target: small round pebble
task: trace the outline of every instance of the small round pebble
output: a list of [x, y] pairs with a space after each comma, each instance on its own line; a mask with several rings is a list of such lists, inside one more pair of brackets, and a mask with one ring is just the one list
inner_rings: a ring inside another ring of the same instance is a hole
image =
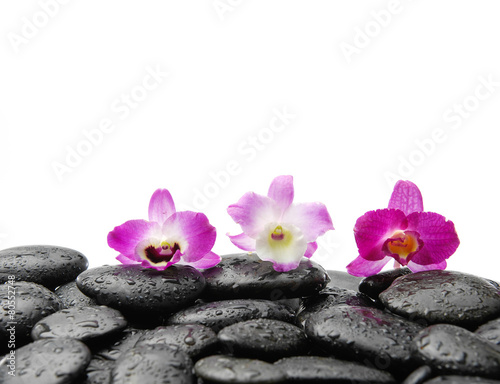
[[353, 362], [339, 360], [334, 358], [313, 356], [296, 356], [279, 360], [273, 364], [286, 373], [287, 378], [289, 382], [299, 382], [302, 384], [312, 384], [320, 382], [337, 383], [378, 384], [387, 383], [396, 383], [391, 374], [368, 366]]
[[178, 349], [194, 359], [211, 354], [218, 345], [218, 341], [217, 336], [211, 328], [197, 324], [188, 324], [184, 325], [178, 325], [158, 327], [153, 330], [148, 330], [144, 332], [138, 340], [136, 346], [165, 344], [174, 349]]
[[252, 319], [265, 318], [280, 320], [288, 322], [294, 322], [295, 318], [295, 312], [288, 306], [280, 302], [275, 302], [266, 300], [252, 299], [237, 299], [233, 300], [226, 300], [200, 304], [181, 310], [168, 319], [167, 325], [186, 324], [200, 324], [211, 328], [216, 332], [227, 326], [235, 323]]
[[42, 319], [32, 329], [31, 335], [34, 340], [51, 338], [66, 337], [72, 338], [84, 341], [93, 339], [112, 334], [118, 332], [127, 326], [127, 321], [119, 311], [105, 306], [94, 306], [90, 307], [75, 307], [61, 310]]
[[477, 375], [492, 378], [496, 378], [500, 377], [500, 347], [488, 342], [471, 332], [465, 329], [454, 325], [446, 324], [437, 324], [424, 329], [415, 338], [413, 342], [413, 347], [415, 355], [420, 362], [433, 368], [433, 371], [443, 374]]
[[62, 308], [62, 304], [59, 298], [52, 292], [44, 286], [29, 282], [19, 281], [12, 284], [7, 283], [0, 286], [0, 340], [1, 344], [0, 349], [4, 347], [10, 335], [9, 330], [14, 322], [15, 334], [15, 340], [19, 345], [26, 341], [31, 341], [30, 334], [33, 327], [38, 321], [49, 315], [58, 311]]
[[286, 383], [286, 375], [280, 368], [272, 364], [258, 360], [241, 358], [218, 355], [214, 355], [199, 360], [195, 365], [195, 371], [197, 375], [207, 382], [213, 383], [262, 384]]
[[222, 329], [217, 335], [220, 342], [231, 355], [240, 357], [257, 358], [268, 361], [275, 361], [281, 358], [300, 354], [306, 352], [308, 348], [308, 341], [303, 330], [292, 324], [276, 320], [268, 319], [256, 319], [237, 323]]
[[486, 340], [500, 346], [500, 318], [492, 320], [480, 326], [474, 333]]
[[0, 364], [0, 383], [7, 384], [24, 384], [28, 383], [39, 384], [63, 384], [72, 383], [78, 378], [82, 376], [91, 358], [91, 354], [87, 346], [78, 340], [67, 338], [58, 338], [54, 339], [38, 340], [19, 348], [15, 352], [14, 375], [9, 374], [12, 370], [9, 368], [10, 360], [5, 358]]
[[203, 272], [207, 285], [203, 295], [206, 299], [213, 300], [244, 298], [257, 298], [271, 300], [276, 300], [310, 296], [324, 289], [329, 281], [329, 277], [326, 271], [314, 261], [304, 258], [296, 269], [286, 272], [279, 272], [275, 271], [271, 262], [260, 260], [256, 254], [246, 253], [242, 254], [225, 255], [219, 264]]
[[87, 270], [78, 276], [77, 281], [78, 288], [86, 295], [92, 297], [100, 304], [109, 306], [120, 310], [126, 313], [131, 312], [145, 316], [149, 313], [171, 313], [194, 302], [205, 288], [205, 280], [201, 272], [189, 266], [173, 265], [162, 271], [137, 265], [116, 265], [114, 266], [104, 266]]
[[79, 274], [87, 269], [88, 265], [88, 261], [86, 257], [78, 251], [64, 247], [45, 245], [29, 245], [14, 247], [0, 251], [0, 283], [7, 282], [10, 275], [14, 275], [17, 280], [33, 282], [52, 289], [71, 281], [75, 279]]
[[76, 285], [76, 281], [72, 281], [57, 288], [54, 292], [61, 300], [64, 308], [68, 308], [76, 306], [91, 306], [98, 305], [95, 300], [87, 296], [80, 291]]
[[391, 311], [401, 316], [415, 320], [419, 319], [425, 321], [429, 324], [442, 323], [448, 323], [470, 328], [480, 325], [490, 320], [500, 316], [500, 293], [498, 289], [482, 278], [475, 276], [458, 272], [439, 270], [432, 270], [402, 276], [395, 280], [391, 286], [379, 295], [379, 299]]
[[373, 299], [377, 300], [380, 293], [390, 287], [390, 286], [396, 278], [407, 275], [413, 273], [410, 269], [406, 267], [402, 267], [404, 268], [399, 268], [382, 272], [365, 278], [360, 282], [359, 287], [359, 291], [367, 295]]
[[356, 306], [338, 305], [318, 312], [316, 316], [309, 318], [306, 323], [305, 330], [308, 337], [328, 352], [339, 358], [346, 359], [360, 360], [365, 363], [370, 363], [379, 369], [402, 372], [406, 372], [413, 367], [411, 344], [412, 338], [418, 334], [422, 326], [387, 312], [374, 308]]
[[195, 379], [193, 372], [193, 365], [191, 360], [185, 353], [178, 351], [174, 351], [165, 345], [146, 345], [139, 347], [135, 347], [124, 353], [116, 362], [112, 372], [112, 384], [136, 384], [140, 383], [147, 384], [165, 383], [188, 384], [192, 384]]

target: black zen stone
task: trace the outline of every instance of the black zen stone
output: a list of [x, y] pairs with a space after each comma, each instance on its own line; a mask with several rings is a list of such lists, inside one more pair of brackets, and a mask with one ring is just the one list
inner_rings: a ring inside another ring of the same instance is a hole
[[407, 275], [412, 273], [409, 268], [405, 267], [382, 272], [365, 278], [360, 282], [359, 287], [359, 291], [367, 295], [373, 299], [377, 300], [380, 293], [387, 289], [393, 282], [396, 278]]
[[115, 365], [112, 371], [112, 384], [134, 384], [141, 383], [146, 384], [163, 383], [192, 384], [195, 379], [193, 372], [193, 365], [191, 360], [185, 353], [178, 351], [174, 351], [165, 345], [146, 345], [139, 347], [135, 347], [124, 353], [116, 360]]
[[379, 299], [391, 311], [399, 315], [412, 319], [424, 320], [430, 324], [439, 323], [447, 323], [459, 325], [465, 327], [472, 327], [482, 324], [491, 319], [500, 316], [500, 294], [499, 290], [482, 278], [467, 274], [457, 272], [437, 270], [432, 270], [403, 276], [395, 280], [391, 286], [379, 295]]
[[430, 380], [423, 383], [426, 384], [472, 384], [500, 384], [500, 381], [483, 378], [479, 377], [463, 376], [440, 376]]
[[375, 307], [375, 303], [367, 296], [358, 292], [341, 288], [328, 286], [316, 296], [312, 296], [303, 300], [303, 309], [297, 316], [298, 323], [303, 326], [308, 318], [315, 315], [318, 312], [322, 310], [333, 306], [345, 304], [353, 306], [360, 306]]
[[6, 249], [0, 251], [0, 283], [4, 283], [8, 280], [8, 276], [14, 275], [16, 280], [34, 282], [42, 285], [51, 289], [71, 281], [75, 279], [79, 274], [87, 269], [88, 265], [88, 261], [86, 257], [78, 251], [64, 247], [44, 245], [32, 245], [30, 246], [22, 246]]
[[103, 359], [102, 357], [94, 355], [86, 369], [85, 374], [85, 380], [83, 380], [81, 384], [111, 384], [111, 377], [112, 371], [115, 365], [115, 361], [111, 360]]
[[340, 305], [323, 310], [307, 320], [305, 330], [308, 337], [332, 355], [344, 359], [359, 360], [364, 363], [379, 369], [393, 371], [399, 373], [406, 372], [414, 366], [411, 354], [411, 340], [423, 328], [418, 324], [375, 308]]
[[150, 313], [171, 313], [194, 302], [203, 290], [205, 286], [205, 280], [202, 274], [194, 268], [187, 266], [180, 266], [174, 265], [162, 271], [135, 265], [116, 265], [114, 266], [104, 266], [87, 270], [78, 276], [77, 281], [78, 288], [85, 294], [93, 298], [100, 304], [109, 306], [120, 310], [126, 314], [130, 312], [145, 317]]
[[432, 371], [431, 367], [424, 365], [418, 368], [409, 375], [402, 383], [403, 384], [422, 384], [428, 379], [432, 377]]
[[147, 330], [138, 329], [127, 327], [122, 331], [114, 336], [114, 337], [111, 341], [107, 337], [104, 341], [102, 346], [94, 351], [94, 356], [98, 356], [103, 359], [114, 361], [120, 357], [122, 353], [134, 347], [140, 338]]
[[258, 360], [215, 355], [199, 360], [195, 365], [195, 371], [198, 377], [202, 378], [206, 383], [230, 383], [253, 384], [265, 384], [286, 383], [286, 375], [280, 368], [272, 364]]
[[329, 278], [325, 270], [318, 264], [308, 259], [303, 259], [297, 268], [288, 272], [276, 272], [271, 262], [260, 260], [256, 254], [245, 253], [245, 254], [226, 255], [218, 265], [203, 272], [207, 283], [203, 296], [209, 300], [216, 300], [240, 298], [257, 298], [271, 300], [287, 299], [313, 295], [320, 291], [327, 285]]
[[209, 355], [214, 351], [218, 344], [217, 336], [211, 328], [198, 324], [188, 324], [184, 325], [176, 325], [159, 327], [153, 330], [146, 330], [137, 342], [136, 346], [165, 344], [172, 348], [177, 349], [185, 353], [193, 359], [199, 359], [200, 357]]
[[11, 377], [8, 373], [7, 361], [3, 360], [0, 366], [0, 383], [5, 384], [21, 384], [25, 383], [42, 384], [62, 384], [73, 383], [77, 378], [81, 377], [90, 361], [91, 357], [91, 353], [85, 344], [77, 340], [68, 338], [57, 338], [36, 341], [19, 348], [15, 352], [15, 365], [16, 375]]
[[493, 378], [500, 378], [500, 347], [488, 342], [471, 332], [465, 329], [454, 325], [446, 324], [438, 324], [429, 327], [421, 331], [419, 335], [414, 339], [414, 344], [413, 349], [418, 360], [422, 363], [431, 366], [434, 372], [445, 374], [454, 374], [475, 376], [475, 375]]
[[340, 360], [334, 358], [313, 356], [298, 356], [281, 359], [273, 364], [285, 372], [289, 382], [297, 382], [302, 384], [329, 383], [345, 383], [370, 384], [395, 383], [394, 379], [390, 373], [378, 370], [374, 368], [358, 363]]
[[497, 345], [500, 345], [500, 318], [492, 320], [482, 325], [476, 329], [475, 334], [476, 334], [484, 339]]
[[64, 308], [79, 306], [91, 306], [98, 305], [95, 300], [87, 296], [80, 291], [76, 285], [76, 281], [72, 281], [57, 288], [54, 292], [61, 300]]
[[[9, 335], [9, 323], [15, 323], [15, 342], [19, 345], [27, 341], [31, 341], [30, 336], [33, 326], [40, 320], [53, 313], [57, 312], [62, 308], [62, 304], [60, 300], [55, 294], [45, 287], [35, 283], [20, 281], [13, 284], [6, 284], [0, 285], [0, 349], [6, 346]], [[15, 315], [9, 314], [9, 297], [15, 296], [15, 303], [11, 308], [15, 311]]]
[[341, 288], [349, 290], [358, 291], [358, 287], [363, 278], [351, 275], [347, 272], [341, 271], [328, 270], [327, 272], [330, 278], [330, 282], [328, 283], [328, 287], [332, 287]]
[[252, 319], [267, 318], [293, 323], [295, 319], [295, 313], [290, 307], [280, 302], [275, 302], [266, 300], [252, 299], [235, 299], [199, 304], [179, 311], [170, 317], [167, 321], [168, 325], [185, 324], [200, 324], [211, 328], [216, 332], [227, 326], [235, 323]]
[[308, 342], [303, 330], [292, 324], [276, 320], [266, 319], [256, 319], [237, 323], [229, 326], [221, 330], [218, 334], [218, 338], [221, 343], [230, 354], [238, 357], [257, 358], [268, 361], [275, 361], [279, 358], [297, 355], [308, 351]]
[[114, 309], [104, 306], [94, 306], [90, 307], [75, 307], [61, 310], [46, 317], [39, 321], [33, 328], [31, 334], [34, 340], [51, 338], [66, 337], [77, 339], [83, 341], [94, 339], [116, 333], [125, 328], [127, 324], [127, 322], [120, 312]]

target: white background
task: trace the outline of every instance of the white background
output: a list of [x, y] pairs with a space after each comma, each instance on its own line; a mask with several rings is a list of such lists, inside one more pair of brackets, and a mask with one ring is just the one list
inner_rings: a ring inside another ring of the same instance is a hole
[[[155, 188], [169, 188], [179, 209], [195, 209], [206, 213], [219, 232], [214, 251], [221, 254], [238, 252], [224, 234], [241, 232], [226, 213], [226, 207], [249, 190], [265, 194], [272, 179], [281, 173], [294, 175], [296, 202], [321, 201], [327, 205], [336, 230], [323, 237], [315, 259], [327, 268], [341, 270], [357, 255], [352, 229], [357, 218], [368, 210], [386, 207], [396, 178], [413, 180], [422, 190], [425, 209], [444, 215], [454, 222], [462, 244], [449, 261], [449, 269], [468, 272], [499, 280], [499, 172], [500, 30], [498, 1], [249, 1], [224, 0], [186, 1], [68, 1], [42, 0], [0, 2], [0, 242], [0, 248], [37, 243], [67, 246], [83, 252], [94, 266], [115, 262], [116, 252], [107, 246], [106, 233], [127, 220], [146, 218], [149, 199]], [[293, 116], [276, 133], [269, 129], [277, 110]], [[85, 143], [85, 133], [93, 132], [94, 144]], [[154, 79], [148, 75], [150, 71], [169, 72]], [[132, 97], [133, 108], [125, 103], [123, 97]], [[228, 164], [234, 174], [224, 177]], [[79, 160], [72, 151], [85, 153]], [[108, 132], [96, 134], [102, 126]], [[144, 79], [149, 90], [141, 89]]]

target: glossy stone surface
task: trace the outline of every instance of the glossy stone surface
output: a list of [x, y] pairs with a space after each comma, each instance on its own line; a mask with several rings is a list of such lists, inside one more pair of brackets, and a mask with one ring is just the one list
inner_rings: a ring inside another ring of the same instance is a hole
[[303, 259], [297, 268], [288, 272], [276, 272], [270, 262], [260, 260], [256, 254], [243, 253], [245, 254], [226, 255], [218, 265], [203, 272], [207, 285], [203, 295], [207, 300], [216, 300], [240, 298], [257, 298], [271, 300], [275, 300], [309, 296], [321, 291], [327, 284], [329, 280], [327, 272], [318, 264], [308, 259]]
[[130, 312], [143, 315], [148, 312], [163, 313], [170, 313], [192, 303], [201, 293], [205, 286], [205, 279], [199, 271], [191, 267], [174, 265], [163, 271], [157, 270], [136, 265], [116, 265], [114, 266], [106, 266], [90, 269], [79, 275], [77, 279], [78, 288], [85, 294], [93, 298], [100, 304], [109, 306], [120, 310], [126, 313]]
[[84, 341], [97, 338], [119, 332], [126, 327], [127, 321], [119, 311], [105, 306], [93, 306], [91, 307], [75, 307], [61, 310], [46, 317], [39, 321], [33, 328], [31, 334], [33, 340], [63, 337], [68, 337]]
[[359, 291], [365, 294], [375, 300], [377, 300], [380, 293], [387, 289], [393, 282], [396, 278], [407, 275], [412, 273], [409, 268], [403, 267], [404, 268], [399, 268], [382, 272], [365, 278], [360, 282], [359, 287]]
[[195, 371], [198, 376], [210, 383], [230, 383], [261, 384], [286, 383], [286, 375], [280, 368], [272, 364], [258, 360], [214, 355], [199, 360], [195, 365]]
[[7, 384], [63, 384], [72, 383], [78, 378], [82, 376], [91, 358], [91, 354], [87, 346], [78, 340], [66, 338], [56, 338], [36, 341], [17, 349], [15, 363], [16, 375], [12, 376], [8, 374], [7, 360], [0, 365], [0, 383]]
[[195, 379], [193, 373], [193, 364], [189, 357], [180, 351], [174, 351], [165, 345], [146, 345], [139, 347], [135, 347], [124, 353], [116, 360], [115, 365], [112, 371], [112, 384], [144, 384], [163, 383], [192, 384]]
[[330, 281], [327, 286], [329, 287], [340, 288], [344, 289], [358, 292], [359, 284], [364, 278], [351, 275], [347, 272], [341, 271], [328, 270], [327, 272], [330, 278]]
[[266, 300], [252, 299], [237, 299], [233, 300], [226, 300], [196, 305], [179, 311], [167, 320], [168, 325], [185, 324], [200, 324], [211, 328], [216, 332], [227, 326], [235, 323], [252, 319], [265, 318], [280, 320], [292, 323], [295, 319], [295, 313], [290, 307], [280, 302], [275, 302]]
[[[12, 324], [8, 324], [14, 322], [15, 332], [15, 338], [18, 346], [30, 340], [30, 334], [33, 327], [38, 321], [45, 317], [62, 309], [62, 304], [59, 298], [52, 292], [45, 287], [35, 283], [20, 281], [13, 284], [6, 284], [0, 285], [0, 351], [6, 345], [9, 334], [8, 330]], [[10, 308], [15, 311], [15, 314], [8, 313]], [[14, 298], [14, 304], [9, 298]]]
[[8, 276], [14, 275], [18, 281], [27, 281], [36, 283], [52, 289], [73, 280], [88, 267], [88, 260], [84, 255], [75, 250], [63, 247], [44, 245], [31, 245], [10, 248], [0, 251], [0, 283], [4, 283], [8, 280]]
[[428, 365], [433, 368], [433, 371], [443, 374], [454, 374], [474, 376], [482, 376], [492, 378], [496, 378], [500, 377], [500, 347], [488, 342], [471, 332], [463, 328], [448, 324], [438, 324], [429, 327], [421, 331], [418, 336], [414, 339], [413, 348], [416, 358], [423, 364]]
[[98, 305], [95, 300], [87, 296], [80, 291], [76, 285], [76, 281], [72, 281], [61, 286], [57, 288], [54, 292], [61, 300], [62, 303], [65, 309], [66, 308], [77, 306], [91, 306]]
[[500, 384], [500, 380], [493, 380], [480, 377], [462, 376], [440, 376], [431, 380], [423, 382], [426, 384], [439, 384], [443, 383], [448, 384], [471, 384], [475, 383], [480, 384]]
[[429, 324], [442, 323], [449, 323], [471, 328], [484, 323], [489, 320], [500, 316], [500, 294], [497, 288], [482, 278], [458, 272], [434, 270], [410, 274], [396, 279], [390, 287], [379, 295], [379, 300], [391, 311], [399, 315], [415, 320], [423, 320]]
[[500, 318], [492, 320], [482, 325], [476, 329], [474, 333], [488, 341], [500, 346]]
[[425, 365], [418, 368], [409, 375], [402, 383], [403, 384], [421, 384], [423, 383], [432, 376], [432, 371], [431, 367]]
[[325, 357], [311, 356], [297, 356], [281, 359], [273, 364], [285, 372], [289, 382], [299, 382], [303, 384], [326, 383], [346, 383], [369, 384], [396, 383], [391, 374], [373, 368], [362, 364]]
[[275, 361], [280, 358], [301, 354], [306, 352], [308, 348], [308, 341], [303, 330], [292, 324], [276, 320], [268, 319], [255, 319], [234, 324], [224, 328], [218, 334], [218, 338], [220, 342], [230, 354], [240, 357], [255, 358], [268, 361]]
[[309, 318], [305, 327], [306, 334], [312, 341], [334, 356], [344, 359], [360, 360], [364, 363], [369, 363], [380, 369], [387, 370], [410, 371], [414, 365], [411, 350], [411, 341], [422, 328], [420, 325], [375, 308], [344, 305], [338, 305], [318, 312], [316, 316]]
[[217, 335], [213, 332], [211, 328], [198, 324], [187, 324], [185, 325], [178, 325], [159, 327], [155, 329], [145, 331], [137, 342], [136, 346], [165, 344], [174, 349], [177, 349], [185, 353], [193, 359], [197, 359], [212, 353], [218, 345]]

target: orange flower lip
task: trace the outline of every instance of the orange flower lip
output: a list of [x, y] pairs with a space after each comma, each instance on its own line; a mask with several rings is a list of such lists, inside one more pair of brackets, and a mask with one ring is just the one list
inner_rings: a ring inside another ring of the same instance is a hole
[[390, 238], [385, 241], [383, 247], [383, 251], [387, 254], [393, 256], [397, 256], [399, 262], [404, 265], [411, 259], [411, 255], [418, 251], [422, 247], [423, 243], [418, 233], [414, 231], [402, 231], [400, 230], [393, 233]]

